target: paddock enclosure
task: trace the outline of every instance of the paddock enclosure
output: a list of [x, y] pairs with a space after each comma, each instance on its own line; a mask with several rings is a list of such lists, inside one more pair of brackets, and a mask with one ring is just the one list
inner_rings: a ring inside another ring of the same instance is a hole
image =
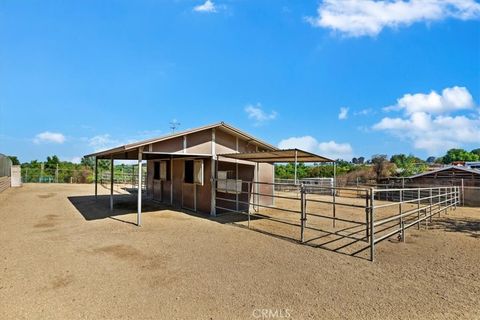
[[[280, 225], [282, 233], [295, 239], [289, 241], [234, 225], [233, 221], [246, 225], [248, 216], [241, 214], [220, 214], [215, 217], [186, 210], [175, 209], [146, 198], [143, 204], [144, 224], [140, 228], [136, 226], [136, 197], [123, 190], [115, 190], [116, 205], [112, 213], [109, 209], [109, 189], [99, 185], [97, 200], [92, 193], [93, 186], [86, 184], [41, 184], [25, 183], [22, 188], [9, 188], [0, 194], [2, 261], [0, 285], [0, 315], [2, 319], [159, 319], [253, 319], [252, 310], [270, 308], [288, 308], [293, 319], [476, 319], [480, 313], [478, 298], [480, 294], [480, 256], [478, 252], [480, 237], [480, 220], [477, 208], [462, 207], [434, 216], [427, 230], [419, 230], [414, 226], [406, 231], [406, 243], [395, 240], [377, 243], [375, 264], [368, 261], [368, 250], [364, 252], [367, 259], [360, 259], [307, 245], [299, 245], [300, 228], [251, 217], [251, 227], [278, 232]], [[331, 220], [317, 219], [322, 227], [341, 232], [340, 226], [353, 226], [337, 219], [335, 229]], [[348, 196], [339, 191], [336, 200], [361, 204], [361, 199], [352, 196], [356, 191], [346, 190]], [[285, 201], [298, 211], [299, 200], [277, 198], [276, 206]], [[366, 219], [357, 208], [344, 207], [361, 222]], [[332, 214], [332, 204], [316, 204], [326, 216]], [[312, 199], [318, 196], [308, 194], [307, 199], [307, 212], [314, 212]], [[305, 229], [305, 242], [321, 233]], [[298, 224], [300, 214], [285, 212], [285, 216]], [[312, 226], [317, 218], [307, 214], [306, 227]], [[337, 207], [337, 218], [349, 216]], [[288, 197], [297, 198], [295, 192], [287, 192]], [[322, 194], [319, 199], [332, 199]]]
[[[299, 149], [280, 149], [222, 122], [153, 139], [138, 142], [91, 154], [97, 165], [98, 159], [110, 159], [110, 212], [115, 210], [113, 191], [115, 179], [113, 169], [115, 160], [138, 160], [136, 179], [132, 176], [137, 186], [137, 225], [141, 227], [142, 203], [144, 197], [180, 210], [184, 209], [213, 217], [219, 216], [227, 222], [232, 222], [260, 232], [337, 252], [368, 259], [374, 262], [377, 245], [384, 240], [405, 242], [409, 228], [427, 228], [434, 218], [441, 216], [456, 208], [464, 197], [464, 189], [457, 186], [425, 187], [417, 188], [339, 187], [336, 183], [336, 164], [334, 160]], [[297, 163], [333, 163], [333, 178], [299, 180], [297, 174]], [[295, 177], [293, 183], [275, 180], [275, 163], [294, 163]], [[99, 178], [96, 164], [95, 181], [95, 198]]]
[[[366, 258], [374, 262], [376, 245], [385, 240], [406, 241], [408, 228], [426, 229], [435, 217], [446, 215], [460, 204], [460, 191], [458, 187], [415, 188], [393, 189], [324, 187], [314, 185], [258, 182], [242, 184], [241, 192], [232, 195], [217, 187], [216, 203], [219, 214], [235, 223], [254, 230], [274, 236], [299, 242], [304, 244], [354, 256]], [[272, 197], [271, 205], [259, 202], [259, 197]], [[221, 180], [217, 180], [217, 186], [226, 184]], [[274, 189], [274, 194], [262, 191]]]

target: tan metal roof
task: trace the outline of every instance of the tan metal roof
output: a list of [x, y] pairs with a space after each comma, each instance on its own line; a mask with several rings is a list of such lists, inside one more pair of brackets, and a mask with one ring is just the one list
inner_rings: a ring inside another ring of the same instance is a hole
[[334, 160], [299, 149], [290, 149], [280, 150], [279, 149], [272, 151], [255, 152], [245, 153], [239, 153], [219, 154], [219, 156], [233, 159], [244, 160], [254, 162], [270, 163], [293, 162], [334, 162]]
[[473, 174], [480, 175], [480, 170], [473, 169], [465, 167], [459, 166], [448, 166], [439, 169], [422, 173], [414, 175], [408, 178], [413, 179], [425, 176], [433, 175], [433, 176], [439, 173], [451, 171], [456, 171], [468, 173]]
[[86, 155], [85, 157], [89, 157], [96, 156], [96, 157], [107, 156], [121, 153], [133, 150], [143, 146], [167, 140], [172, 139], [197, 132], [220, 127], [224, 130], [238, 136], [242, 137], [247, 140], [252, 141], [256, 143], [260, 146], [267, 149], [273, 150], [277, 150], [277, 148], [267, 143], [244, 132], [230, 125], [223, 122], [213, 124], [183, 131], [159, 137], [128, 144], [110, 149]]

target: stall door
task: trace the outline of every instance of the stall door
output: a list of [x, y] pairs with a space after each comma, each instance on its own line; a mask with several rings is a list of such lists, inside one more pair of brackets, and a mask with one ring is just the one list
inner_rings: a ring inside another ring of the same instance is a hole
[[194, 173], [194, 160], [184, 160], [183, 173], [182, 196], [182, 208], [183, 208], [195, 211], [195, 196]]
[[153, 200], [159, 201], [163, 201], [163, 200], [162, 193], [163, 195], [162, 188], [162, 181], [160, 180], [154, 180], [153, 185]]
[[196, 211], [196, 203], [195, 205], [196, 198], [195, 200], [196, 194], [196, 189], [194, 184], [184, 183], [183, 182], [182, 191], [182, 208], [187, 209], [192, 211]]
[[176, 207], [181, 207], [182, 205], [182, 197], [183, 173], [183, 169], [184, 161], [182, 160], [173, 160], [172, 165], [173, 163], [171, 182], [172, 180], [173, 186], [173, 205]]

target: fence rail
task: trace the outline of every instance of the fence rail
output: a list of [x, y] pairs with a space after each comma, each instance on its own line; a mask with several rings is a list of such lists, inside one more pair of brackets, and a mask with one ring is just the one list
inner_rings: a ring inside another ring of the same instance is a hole
[[[375, 261], [375, 248], [377, 244], [394, 236], [404, 243], [406, 236], [406, 230], [414, 226], [419, 229], [422, 223], [428, 229], [428, 224], [432, 222], [432, 218], [455, 208], [460, 204], [461, 194], [460, 186], [442, 187], [403, 188], [388, 189], [366, 188], [353, 188], [314, 186], [302, 184], [274, 183], [243, 181], [241, 189], [227, 194], [224, 189], [217, 189], [215, 204], [220, 213], [239, 213], [247, 216], [247, 227], [251, 228], [252, 219], [266, 220], [300, 229], [297, 240], [301, 243], [307, 243], [313, 240], [306, 238], [306, 230], [330, 234], [353, 240], [353, 243], [363, 242], [364, 246], [354, 254], [368, 250], [370, 261]], [[337, 221], [350, 226], [340, 230], [335, 229]], [[331, 226], [334, 230], [326, 231], [324, 221], [331, 221]], [[356, 200], [344, 195], [354, 192]], [[311, 223], [312, 218], [316, 221], [323, 220], [322, 224]], [[350, 211], [349, 215], [345, 215], [344, 211]], [[348, 233], [342, 231], [352, 230]], [[217, 186], [220, 180], [216, 180]]]
[[[23, 168], [21, 172], [22, 182], [25, 183], [90, 183], [94, 182], [95, 176], [95, 171], [91, 168], [87, 167], [80, 169], [66, 169], [44, 168], [38, 167], [40, 168]], [[137, 168], [131, 168], [128, 170], [116, 171], [114, 174], [114, 184], [130, 184], [134, 186], [138, 184], [138, 177]], [[102, 184], [110, 183], [110, 170], [99, 170], [98, 175], [98, 182]], [[143, 187], [145, 187], [146, 179], [146, 169], [144, 169], [143, 176]]]

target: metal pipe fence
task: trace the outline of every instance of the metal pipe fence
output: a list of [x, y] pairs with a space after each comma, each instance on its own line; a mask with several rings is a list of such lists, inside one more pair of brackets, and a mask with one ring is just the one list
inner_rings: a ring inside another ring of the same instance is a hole
[[[394, 236], [400, 241], [405, 242], [407, 230], [415, 225], [419, 230], [422, 224], [427, 229], [433, 218], [455, 208], [460, 204], [461, 192], [459, 186], [424, 188], [408, 188], [384, 189], [368, 188], [316, 187], [294, 184], [241, 181], [241, 186], [227, 190], [223, 187], [229, 182], [216, 179], [217, 192], [215, 201], [218, 214], [238, 213], [246, 216], [246, 227], [256, 230], [260, 227], [252, 225], [252, 221], [266, 221], [281, 225], [291, 228], [298, 228], [298, 233], [291, 230], [287, 237], [307, 245], [328, 236], [339, 237], [322, 243], [319, 247], [341, 240], [348, 240], [358, 248], [351, 254], [354, 255], [369, 250], [369, 260], [375, 261], [375, 245]], [[340, 245], [342, 249], [350, 245], [348, 243]], [[266, 233], [275, 234], [275, 230]], [[268, 224], [268, 228], [275, 229]], [[223, 186], [219, 190], [218, 185]]]
[[275, 179], [275, 187], [274, 185], [276, 191], [289, 191], [293, 188], [295, 188], [302, 183], [310, 192], [314, 192], [318, 194], [328, 194], [331, 192], [331, 188], [335, 186], [335, 182], [334, 178], [305, 178], [301, 179], [297, 179], [297, 184], [294, 179]]
[[[46, 168], [39, 167], [35, 168], [28, 167], [22, 169], [21, 175], [23, 183], [93, 183], [95, 178], [95, 170], [88, 167], [78, 169], [68, 169]], [[138, 170], [135, 168], [124, 172], [122, 171], [116, 171], [114, 174], [114, 184], [131, 185], [134, 187], [138, 185]], [[98, 175], [98, 182], [101, 184], [110, 184], [110, 170], [99, 170]], [[142, 188], [146, 188], [146, 177], [147, 175], [146, 170], [143, 170]]]

